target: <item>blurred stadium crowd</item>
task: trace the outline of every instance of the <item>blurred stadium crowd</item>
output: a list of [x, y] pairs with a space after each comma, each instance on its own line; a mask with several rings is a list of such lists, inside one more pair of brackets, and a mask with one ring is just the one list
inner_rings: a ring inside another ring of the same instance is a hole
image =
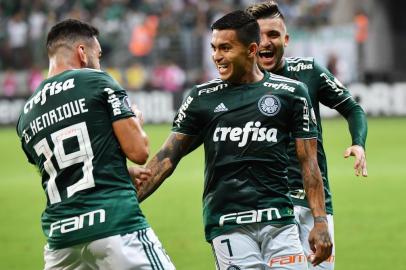
[[[0, 96], [26, 96], [36, 88], [46, 73], [48, 63], [44, 45], [47, 32], [54, 23], [66, 18], [77, 18], [91, 23], [100, 29], [100, 40], [103, 52], [102, 67], [109, 72], [130, 91], [158, 89], [171, 92], [180, 91], [196, 83], [207, 80], [211, 76], [207, 73], [208, 57], [205, 48], [212, 21], [230, 11], [239, 8], [243, 9], [254, 1], [244, 0], [228, 0], [224, 1], [212, 0], [205, 1], [193, 0], [57, 0], [50, 1], [40, 0], [1, 0], [0, 7]], [[330, 10], [334, 0], [282, 0], [278, 3], [286, 15], [289, 24], [312, 29], [328, 23]]]

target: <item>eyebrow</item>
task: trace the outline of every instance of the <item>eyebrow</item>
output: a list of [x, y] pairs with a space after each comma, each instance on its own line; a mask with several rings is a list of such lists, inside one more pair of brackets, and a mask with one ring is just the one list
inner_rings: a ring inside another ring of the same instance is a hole
[[[217, 47], [219, 47], [230, 46], [231, 48], [232, 44], [228, 42], [223, 42], [225, 43], [220, 43]], [[210, 44], [212, 48], [216, 47], [213, 43], [210, 43]]]

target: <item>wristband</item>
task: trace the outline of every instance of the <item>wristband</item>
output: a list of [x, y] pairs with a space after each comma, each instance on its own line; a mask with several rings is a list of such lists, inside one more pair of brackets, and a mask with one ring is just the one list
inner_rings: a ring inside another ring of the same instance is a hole
[[321, 223], [323, 222], [328, 223], [327, 217], [325, 216], [316, 216], [318, 217], [314, 217], [314, 223]]

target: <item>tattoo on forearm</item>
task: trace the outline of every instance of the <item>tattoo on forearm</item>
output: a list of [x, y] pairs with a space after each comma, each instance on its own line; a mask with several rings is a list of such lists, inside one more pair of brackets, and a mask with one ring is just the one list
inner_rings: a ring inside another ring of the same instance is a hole
[[162, 148], [151, 161], [147, 164], [147, 168], [151, 169], [152, 174], [151, 179], [143, 184], [141, 188], [138, 191], [138, 199], [142, 201], [156, 190], [166, 178], [170, 176], [180, 160], [187, 151], [189, 147], [191, 141], [191, 137], [183, 134], [172, 133]]

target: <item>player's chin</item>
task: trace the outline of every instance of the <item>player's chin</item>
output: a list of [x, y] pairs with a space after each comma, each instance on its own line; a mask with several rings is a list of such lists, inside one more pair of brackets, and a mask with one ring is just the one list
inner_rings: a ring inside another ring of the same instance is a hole
[[264, 69], [267, 71], [272, 71], [274, 69], [275, 65], [276, 64], [272, 61], [259, 61], [259, 65]]
[[226, 81], [228, 81], [232, 76], [232, 72], [228, 71], [226, 72], [219, 72], [219, 76], [221, 80]]

